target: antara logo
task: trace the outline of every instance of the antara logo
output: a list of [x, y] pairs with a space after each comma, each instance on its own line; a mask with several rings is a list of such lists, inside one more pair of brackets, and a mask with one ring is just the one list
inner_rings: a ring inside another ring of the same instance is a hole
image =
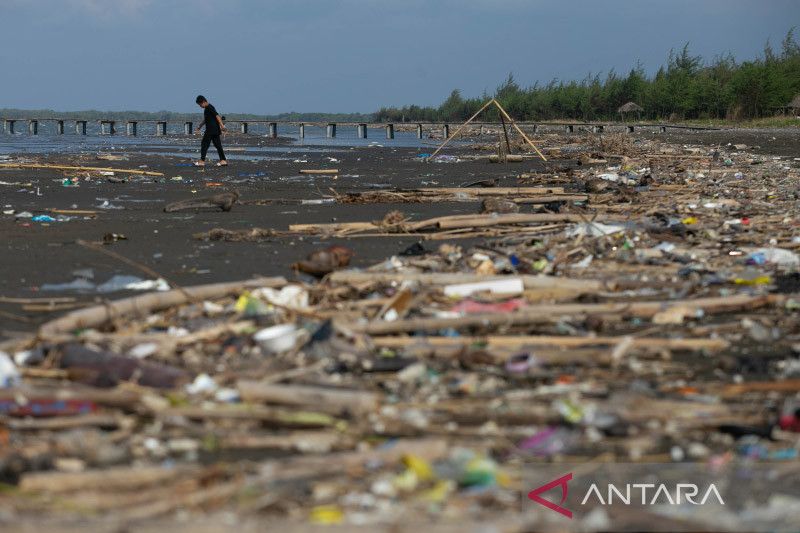
[[[644, 483], [637, 483], [627, 484], [620, 487], [610, 483], [606, 485], [606, 491], [602, 492], [596, 483], [592, 483], [582, 499], [580, 505], [584, 505], [592, 501], [604, 506], [613, 505], [680, 505], [684, 504], [701, 505], [705, 504], [710, 500], [714, 500], [721, 505], [725, 505], [724, 501], [715, 485], [711, 484], [702, 492], [697, 484], [679, 483], [671, 490], [666, 484]], [[529, 492], [527, 497], [535, 502], [568, 518], [573, 519], [573, 512], [563, 506], [568, 496], [569, 488], [568, 484], [573, 478], [573, 474], [569, 473]], [[544, 499], [541, 495], [557, 487], [561, 487], [561, 497], [559, 503]], [[695, 498], [702, 494], [699, 501]]]
[[561, 506], [550, 501], [546, 500], [538, 495], [548, 491], [557, 486], [561, 486], [562, 496], [560, 502], [561, 505], [566, 501], [568, 494], [568, 483], [573, 477], [573, 473], [569, 473], [563, 476], [537, 488], [528, 493], [528, 498], [542, 505], [567, 517], [572, 519], [573, 513], [569, 510]]

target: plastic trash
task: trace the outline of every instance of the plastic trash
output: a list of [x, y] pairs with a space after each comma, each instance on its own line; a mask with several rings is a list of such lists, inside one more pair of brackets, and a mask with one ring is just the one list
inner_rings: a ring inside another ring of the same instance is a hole
[[512, 277], [480, 282], [468, 283], [449, 285], [444, 287], [444, 294], [449, 297], [467, 297], [475, 293], [482, 292], [487, 292], [497, 295], [514, 295], [521, 294], [524, 290], [524, 285], [522, 279], [517, 277]]
[[21, 376], [16, 366], [9, 356], [4, 352], [0, 352], [0, 388], [6, 388], [13, 387], [21, 383]]
[[288, 308], [297, 309], [306, 309], [309, 305], [309, 295], [307, 290], [299, 285], [287, 285], [279, 290], [268, 288], [262, 288], [254, 290], [251, 294], [254, 297], [262, 299], [268, 303]]
[[781, 248], [762, 248], [751, 251], [748, 260], [751, 264], [762, 265], [767, 263], [785, 267], [793, 267], [800, 266], [800, 257], [797, 253]]
[[593, 237], [611, 235], [625, 231], [625, 226], [614, 224], [607, 224], [596, 222], [592, 222], [590, 223], [580, 223], [567, 230], [566, 234], [570, 237], [585, 236]]
[[284, 324], [282, 325], [274, 326], [260, 330], [253, 337], [254, 341], [260, 346], [262, 350], [268, 354], [273, 354], [282, 353], [288, 351], [294, 347], [297, 339], [297, 328], [292, 324]]

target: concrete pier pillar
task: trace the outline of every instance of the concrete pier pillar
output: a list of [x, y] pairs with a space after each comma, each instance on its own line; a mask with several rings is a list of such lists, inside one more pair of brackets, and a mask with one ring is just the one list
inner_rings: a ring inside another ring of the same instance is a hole
[[358, 124], [357, 129], [357, 134], [358, 138], [362, 139], [366, 139], [367, 137], [367, 125], [362, 123], [363, 124]]
[[301, 138], [301, 139], [305, 137], [305, 125], [306, 124], [303, 123], [299, 124], [299, 138]]
[[268, 124], [268, 136], [271, 138], [277, 138], [277, 123], [273, 122]]
[[392, 124], [387, 124], [386, 127], [386, 138], [389, 139], [393, 139], [395, 138], [394, 125]]
[[135, 136], [137, 135], [138, 123], [135, 121], [128, 121], [126, 124], [126, 132], [128, 136]]
[[422, 124], [417, 124], [416, 130], [417, 132], [417, 137], [418, 139], [422, 139], [423, 137], [423, 128]]
[[4, 123], [5, 132], [9, 134], [14, 134], [15, 124], [16, 121], [12, 120], [5, 120]]
[[665, 126], [660, 126], [660, 133], [666, 133], [667, 129], [667, 127]]
[[167, 132], [167, 122], [165, 121], [158, 121], [156, 124], [156, 135], [159, 136], [165, 136]]
[[184, 123], [184, 133], [187, 135], [191, 135], [194, 133], [193, 122], [188, 121]]
[[334, 123], [329, 123], [326, 128], [326, 137], [329, 138], [335, 138], [336, 136], [336, 131], [337, 125]]
[[76, 134], [79, 135], [86, 135], [87, 133], [87, 121], [83, 121], [79, 120], [75, 122]]
[[63, 135], [65, 130], [64, 127], [64, 121], [62, 120], [57, 120], [56, 123], [56, 134], [59, 135]]
[[604, 129], [604, 126], [602, 125], [594, 125], [592, 128], [593, 133], [603, 133]]
[[574, 126], [572, 125], [565, 125], [565, 133], [573, 133], [574, 131]]
[[38, 121], [36, 120], [30, 120], [29, 123], [29, 133], [32, 135], [38, 135]]
[[101, 133], [103, 135], [115, 135], [115, 121], [100, 121]]
[[627, 133], [634, 133], [634, 131], [635, 127], [631, 125], [628, 125], [626, 128]]
[[450, 128], [448, 124], [444, 124], [442, 130], [443, 138], [445, 139], [449, 138], [450, 134]]
[[240, 123], [240, 132], [243, 134], [247, 134], [248, 132], [248, 123], [244, 122]]
[[484, 133], [484, 126], [482, 123], [479, 127], [479, 135], [483, 135]]

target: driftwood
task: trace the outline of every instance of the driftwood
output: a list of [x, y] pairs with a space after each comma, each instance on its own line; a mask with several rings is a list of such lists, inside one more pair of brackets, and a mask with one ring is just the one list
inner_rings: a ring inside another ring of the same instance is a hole
[[137, 466], [135, 467], [120, 467], [74, 473], [54, 472], [40, 472], [25, 474], [20, 482], [20, 489], [24, 491], [38, 491], [56, 493], [98, 489], [107, 490], [129, 490], [162, 482], [186, 475], [198, 470], [194, 467], [173, 467], [169, 468], [161, 467]]
[[780, 303], [785, 299], [778, 295], [759, 296], [735, 295], [728, 297], [714, 297], [691, 300], [671, 301], [636, 302], [627, 304], [557, 304], [528, 306], [516, 312], [506, 313], [481, 313], [453, 318], [421, 318], [384, 322], [377, 321], [366, 324], [349, 324], [345, 327], [350, 330], [376, 335], [422, 331], [433, 331], [450, 328], [486, 327], [526, 325], [551, 321], [555, 317], [561, 316], [602, 315], [616, 314], [641, 318], [650, 318], [665, 309], [677, 306], [701, 309], [707, 314], [722, 313], [746, 309], [752, 309]]
[[299, 385], [283, 385], [247, 380], [240, 380], [236, 385], [244, 401], [301, 406], [326, 412], [345, 413], [364, 413], [374, 411], [378, 408], [380, 398], [377, 394], [367, 391], [347, 390]]
[[164, 212], [175, 212], [187, 210], [203, 209], [218, 208], [225, 212], [230, 211], [232, 207], [237, 201], [239, 197], [238, 191], [222, 193], [209, 197], [184, 200], [171, 203], [164, 208]]
[[45, 164], [13, 163], [0, 163], [0, 168], [12, 168], [35, 169], [47, 169], [71, 171], [106, 172], [124, 173], [151, 176], [164, 176], [162, 172], [146, 171], [135, 169], [104, 168], [96, 167], [72, 166]]
[[192, 236], [197, 240], [237, 242], [261, 242], [270, 240], [282, 233], [271, 229], [253, 228], [242, 230], [229, 230], [222, 228], [214, 228], [207, 232], [197, 233]]
[[298, 172], [301, 174], [312, 175], [322, 175], [329, 174], [334, 175], [339, 173], [339, 169], [302, 169]]
[[559, 289], [589, 293], [604, 290], [605, 284], [597, 280], [564, 278], [542, 275], [502, 276], [491, 276], [467, 273], [426, 273], [404, 272], [368, 272], [349, 270], [343, 270], [331, 273], [328, 279], [331, 283], [354, 284], [404, 282], [415, 282], [424, 285], [445, 285], [480, 282], [508, 279], [512, 277], [521, 279], [525, 290], [548, 289]]
[[39, 329], [38, 336], [44, 339], [66, 334], [75, 329], [96, 327], [116, 317], [137, 314], [145, 315], [154, 311], [187, 303], [190, 299], [199, 300], [216, 298], [248, 289], [263, 287], [279, 287], [285, 285], [286, 279], [279, 277], [274, 278], [259, 278], [244, 281], [203, 285], [188, 288], [157, 293], [150, 293], [76, 311], [42, 325]]
[[[415, 222], [411, 221], [399, 224], [397, 229], [402, 231], [392, 232], [399, 236], [408, 233], [419, 232], [425, 230], [443, 230], [481, 228], [496, 226], [524, 224], [551, 223], [558, 222], [577, 223], [585, 221], [585, 216], [578, 214], [560, 214], [538, 213], [531, 214], [519, 213], [504, 214], [458, 215], [438, 217]], [[347, 223], [301, 224], [289, 225], [289, 231], [298, 233], [321, 234], [332, 234], [339, 233], [344, 234], [378, 232], [383, 232], [384, 228], [380, 224], [373, 222], [351, 222]], [[611, 216], [604, 219], [611, 220]]]
[[[400, 348], [420, 344], [428, 344], [434, 347], [462, 348], [474, 345], [485, 345], [489, 348], [512, 348], [516, 349], [526, 346], [553, 346], [565, 348], [573, 348], [591, 346], [615, 346], [630, 338], [632, 348], [718, 351], [728, 348], [730, 343], [724, 339], [704, 338], [663, 338], [643, 337], [573, 337], [569, 336], [489, 335], [482, 337], [373, 337], [370, 342], [377, 347]], [[507, 358], [502, 356], [501, 361]]]

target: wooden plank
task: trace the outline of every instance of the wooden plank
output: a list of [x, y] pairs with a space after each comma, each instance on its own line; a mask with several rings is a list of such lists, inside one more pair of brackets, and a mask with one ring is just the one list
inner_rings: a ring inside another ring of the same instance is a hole
[[74, 166], [43, 164], [17, 163], [0, 163], [0, 168], [44, 169], [75, 171], [102, 172], [109, 172], [135, 174], [139, 174], [149, 176], [164, 176], [164, 174], [159, 172], [149, 171], [113, 168], [96, 167]]

